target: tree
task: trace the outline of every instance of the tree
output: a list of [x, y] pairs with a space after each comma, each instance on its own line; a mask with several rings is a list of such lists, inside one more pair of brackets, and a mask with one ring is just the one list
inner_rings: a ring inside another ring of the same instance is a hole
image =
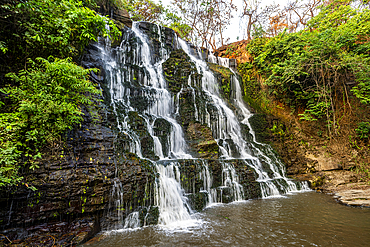
[[[34, 59], [37, 57], [42, 57], [46, 58], [51, 55], [56, 56], [61, 58], [72, 57], [78, 58], [86, 45], [92, 41], [97, 41], [98, 35], [107, 36], [114, 38], [119, 36], [119, 31], [112, 21], [106, 18], [96, 14], [96, 12], [83, 6], [81, 2], [64, 0], [40, 0], [16, 1], [6, 1], [0, 4], [0, 66], [0, 73], [5, 73], [18, 70], [25, 67], [29, 58]], [[111, 26], [110, 31], [105, 28], [106, 23]]]
[[166, 13], [165, 20], [163, 24], [163, 25], [172, 29], [182, 38], [189, 41], [190, 39], [190, 34], [192, 30], [192, 29], [180, 16], [175, 13], [177, 12], [170, 10], [172, 9], [166, 9], [165, 11]]
[[264, 26], [264, 23], [268, 21], [268, 20], [273, 14], [274, 13], [278, 11], [278, 9], [279, 5], [272, 4], [262, 9], [261, 6], [262, 1], [260, 0], [243, 0], [243, 7], [242, 12], [240, 17], [245, 20], [246, 31], [247, 39], [250, 40], [252, 39], [251, 33], [252, 35], [253, 28]]
[[[6, 185], [18, 183], [21, 179], [18, 174], [18, 168], [26, 166], [33, 170], [38, 167], [38, 160], [42, 157], [44, 145], [51, 145], [52, 143], [61, 139], [64, 132], [83, 120], [81, 106], [84, 105], [95, 105], [96, 101], [94, 96], [101, 93], [88, 78], [91, 71], [98, 71], [95, 69], [83, 69], [72, 62], [70, 58], [66, 59], [49, 58], [49, 60], [37, 57], [35, 61], [29, 60], [27, 65], [27, 69], [19, 71], [18, 73], [9, 73], [7, 76], [14, 82], [0, 90], [0, 91], [6, 94], [12, 103], [7, 106], [8, 112], [0, 112], [0, 187]], [[15, 84], [19, 86], [12, 86]]]
[[232, 17], [232, 12], [237, 8], [232, 2], [232, 0], [178, 0], [173, 2], [175, 9], [179, 11], [180, 15], [185, 21], [185, 22], [191, 29], [189, 35], [189, 39], [193, 42], [203, 47], [210, 46], [214, 51], [219, 45], [223, 45], [226, 41], [225, 37], [222, 34], [223, 30], [229, 25]]
[[[370, 104], [370, 10], [366, 8], [355, 8], [346, 1], [337, 0], [321, 6], [319, 13], [308, 21], [306, 25], [308, 28], [295, 33], [283, 32], [266, 42], [260, 43], [253, 41], [248, 44], [247, 49], [254, 56], [253, 65], [265, 77], [264, 84], [268, 86], [269, 92], [277, 99], [297, 109], [305, 109], [304, 113], [300, 115], [302, 120], [316, 121], [325, 120], [329, 137], [339, 134], [340, 119], [348, 112], [338, 113], [342, 110], [351, 109], [349, 94], [352, 90], [353, 95], [357, 97], [361, 103]], [[248, 66], [243, 67], [250, 70]]]
[[122, 4], [124, 9], [126, 9], [129, 13], [133, 21], [146, 21], [159, 24], [162, 23], [164, 14], [165, 14], [165, 7], [160, 3], [156, 3], [150, 0], [122, 0]]
[[286, 14], [281, 12], [278, 13], [274, 15], [269, 18], [269, 31], [271, 36], [276, 36], [286, 28], [288, 27], [288, 25], [286, 19]]
[[285, 8], [284, 9], [285, 14], [286, 12], [290, 32], [294, 32], [301, 27], [302, 29], [306, 27], [308, 21], [315, 16], [318, 12], [318, 7], [323, 4], [323, 0], [312, 0], [304, 1], [294, 0], [296, 1], [289, 2]]
[[133, 21], [145, 21], [150, 22], [173, 29], [181, 38], [187, 39], [191, 29], [178, 15], [176, 12], [176, 10], [164, 7], [161, 2], [157, 3], [153, 1], [149, 0], [114, 0], [120, 3], [115, 5], [122, 6], [123, 9], [127, 10], [130, 16]]

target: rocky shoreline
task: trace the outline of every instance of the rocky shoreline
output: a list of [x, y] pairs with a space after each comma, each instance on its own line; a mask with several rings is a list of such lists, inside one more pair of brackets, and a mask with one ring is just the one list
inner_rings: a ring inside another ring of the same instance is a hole
[[335, 198], [340, 202], [346, 205], [352, 206], [369, 207], [370, 207], [370, 186], [368, 189], [364, 190], [355, 189], [345, 190], [335, 193]]
[[[330, 142], [323, 138], [314, 138], [311, 130], [298, 121], [295, 121], [292, 116], [286, 117], [278, 117], [262, 114], [256, 114], [257, 124], [262, 126], [257, 134], [261, 140], [271, 144], [279, 154], [281, 158], [287, 166], [287, 174], [292, 178], [303, 181], [308, 181], [313, 190], [331, 195], [340, 203], [348, 206], [361, 207], [370, 207], [370, 183], [368, 175], [362, 170], [361, 163], [365, 161], [359, 157], [366, 157], [366, 151], [360, 154], [361, 151], [345, 145], [345, 140], [339, 139]], [[276, 130], [272, 131], [274, 126], [278, 126], [278, 135]]]

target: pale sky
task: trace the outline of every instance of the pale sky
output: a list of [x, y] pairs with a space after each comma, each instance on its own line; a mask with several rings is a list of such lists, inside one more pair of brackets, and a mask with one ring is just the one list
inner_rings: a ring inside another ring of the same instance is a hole
[[[230, 37], [230, 42], [236, 42], [238, 37], [240, 41], [241, 40], [243, 39], [243, 31], [241, 25], [240, 27], [239, 19], [240, 13], [239, 13], [242, 8], [242, 4], [243, 0], [233, 0], [233, 2], [238, 8], [238, 13], [233, 13], [234, 17], [231, 22], [231, 24], [223, 33], [224, 37]], [[276, 4], [280, 4], [280, 6], [284, 6], [286, 4], [287, 0], [262, 0], [261, 7], [263, 7], [274, 3], [275, 2]], [[172, 0], [162, 0], [162, 4], [166, 6], [171, 4]], [[159, 0], [154, 0], [155, 2], [159, 2]]]

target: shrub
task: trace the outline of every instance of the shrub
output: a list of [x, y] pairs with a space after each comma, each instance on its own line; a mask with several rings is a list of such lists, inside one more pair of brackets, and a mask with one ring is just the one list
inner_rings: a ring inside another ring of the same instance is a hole
[[[12, 113], [0, 113], [0, 163], [1, 167], [0, 172], [0, 186], [17, 183], [20, 179], [17, 174], [18, 168], [27, 164], [31, 169], [37, 168], [37, 159], [41, 158], [42, 154], [41, 150], [44, 145], [51, 143], [59, 139], [64, 132], [83, 120], [82, 116], [81, 105], [93, 105], [97, 102], [93, 97], [101, 93], [88, 78], [89, 73], [92, 71], [98, 72], [96, 69], [84, 69], [78, 66], [69, 59], [50, 58], [49, 60], [38, 57], [35, 61], [29, 60], [28, 69], [22, 70], [18, 73], [9, 73], [7, 76], [19, 87], [9, 86], [5, 87], [1, 91], [6, 94], [11, 101]], [[18, 164], [21, 156], [24, 160], [23, 164]]]

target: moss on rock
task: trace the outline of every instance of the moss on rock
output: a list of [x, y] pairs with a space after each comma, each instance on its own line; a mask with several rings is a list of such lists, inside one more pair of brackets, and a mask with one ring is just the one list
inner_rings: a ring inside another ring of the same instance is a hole
[[197, 193], [193, 193], [188, 195], [189, 203], [192, 209], [198, 211], [200, 211], [205, 208], [207, 204], [208, 196], [205, 192], [199, 192]]
[[194, 63], [192, 63], [190, 58], [182, 49], [178, 49], [171, 52], [169, 59], [163, 63], [163, 69], [166, 81], [168, 82], [168, 87], [171, 92], [176, 93], [180, 92], [181, 88], [185, 88], [189, 86], [188, 85], [189, 76], [192, 75], [192, 80], [196, 80], [202, 76], [198, 74]]
[[212, 71], [219, 82], [223, 93], [225, 98], [229, 100], [231, 97], [232, 88], [231, 87], [231, 78], [233, 75], [232, 71], [228, 68], [221, 66], [217, 64], [212, 63], [208, 63], [208, 65], [211, 71]]
[[143, 156], [153, 160], [157, 160], [159, 159], [154, 153], [154, 141], [151, 135], [149, 134], [147, 124], [143, 117], [141, 117], [137, 112], [129, 111], [128, 114], [129, 123], [131, 127], [139, 137], [141, 145], [141, 151], [143, 155]]
[[187, 138], [190, 146], [195, 152], [195, 156], [202, 158], [213, 159], [218, 158], [219, 154], [219, 148], [217, 143], [214, 139], [211, 131], [209, 127], [201, 124], [197, 122], [191, 122], [188, 126], [186, 133]]
[[268, 123], [266, 119], [267, 116], [264, 114], [254, 114], [253, 116], [249, 118], [249, 121], [255, 133], [256, 139], [259, 142], [265, 142], [266, 140], [270, 135], [268, 132]]

